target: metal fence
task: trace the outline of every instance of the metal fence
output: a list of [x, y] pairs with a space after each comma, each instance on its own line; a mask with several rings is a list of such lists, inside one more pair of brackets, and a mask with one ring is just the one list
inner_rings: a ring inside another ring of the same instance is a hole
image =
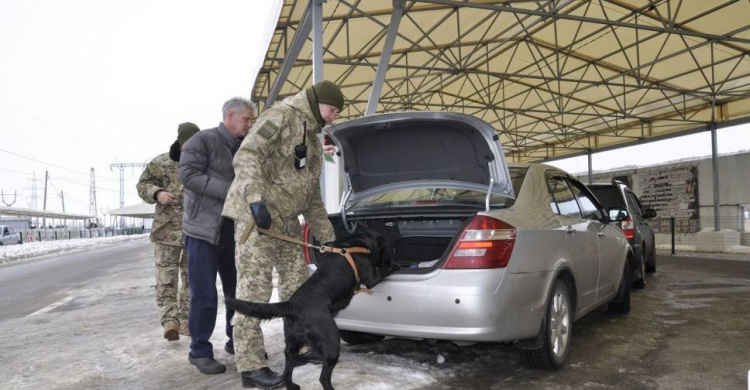
[[48, 241], [105, 237], [141, 234], [149, 232], [142, 227], [132, 227], [130, 228], [117, 228], [119, 229], [107, 228], [77, 229], [73, 228], [35, 229], [29, 229], [20, 232], [22, 244], [39, 241]]
[[655, 232], [656, 249], [668, 250], [672, 253], [685, 252], [730, 253], [750, 254], [750, 219], [746, 219], [741, 215], [718, 217], [718, 230], [715, 226], [717, 221], [713, 216], [705, 218], [685, 220], [677, 219], [673, 217], [657, 219], [650, 222]]

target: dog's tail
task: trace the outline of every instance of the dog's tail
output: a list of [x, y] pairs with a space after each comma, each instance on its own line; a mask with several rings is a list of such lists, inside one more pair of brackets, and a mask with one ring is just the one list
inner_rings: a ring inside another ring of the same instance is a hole
[[293, 312], [291, 303], [287, 301], [286, 302], [272, 303], [258, 303], [246, 301], [230, 297], [225, 297], [225, 302], [227, 307], [245, 315], [261, 319], [271, 319], [283, 317], [295, 317], [295, 313]]

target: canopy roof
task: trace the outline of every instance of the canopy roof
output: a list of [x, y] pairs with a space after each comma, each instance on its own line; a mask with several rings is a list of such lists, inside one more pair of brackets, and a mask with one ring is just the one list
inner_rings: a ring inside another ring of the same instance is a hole
[[109, 211], [109, 214], [115, 216], [122, 216], [144, 218], [152, 218], [155, 210], [155, 204], [142, 203], [140, 204], [127, 206]]
[[[461, 112], [485, 119], [499, 132], [509, 161], [538, 161], [571, 156], [705, 130], [714, 122], [720, 127], [747, 122], [750, 117], [750, 1], [744, 0], [564, 0], [556, 1], [496, 0], [450, 1], [446, 0], [380, 1], [344, 0], [284, 0], [274, 34], [253, 90], [253, 99], [265, 105], [294, 94], [322, 77], [340, 84], [348, 102], [342, 118], [352, 118], [375, 112], [439, 110]], [[321, 25], [322, 70], [313, 78], [314, 46], [315, 25]]]
[[0, 206], [0, 216], [32, 217], [38, 217], [62, 219], [83, 220], [94, 219], [97, 217], [92, 216], [77, 214], [65, 213], [32, 209]]

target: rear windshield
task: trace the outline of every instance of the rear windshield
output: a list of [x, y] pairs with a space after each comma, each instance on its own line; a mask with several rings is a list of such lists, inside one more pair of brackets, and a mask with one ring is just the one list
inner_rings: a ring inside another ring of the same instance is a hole
[[626, 207], [624, 200], [621, 193], [619, 189], [613, 186], [589, 186], [590, 190], [604, 207]]
[[[402, 208], [444, 206], [468, 207], [484, 209], [487, 192], [447, 187], [434, 187], [430, 188], [417, 188], [396, 190], [379, 194], [359, 200], [348, 207], [349, 211], [360, 210], [373, 210], [389, 208]], [[513, 168], [509, 169], [512, 184], [516, 195], [518, 194], [527, 170], [526, 168]], [[490, 208], [500, 208], [509, 207], [514, 203], [514, 199], [499, 195], [492, 195], [490, 199]]]

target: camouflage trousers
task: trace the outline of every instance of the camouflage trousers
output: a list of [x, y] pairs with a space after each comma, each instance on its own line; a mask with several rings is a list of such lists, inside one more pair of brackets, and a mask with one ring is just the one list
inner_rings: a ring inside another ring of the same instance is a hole
[[172, 246], [155, 243], [155, 250], [156, 276], [156, 300], [159, 312], [161, 324], [172, 321], [180, 322], [187, 321], [189, 309], [189, 292], [187, 274], [187, 251], [181, 246]]
[[[244, 244], [240, 243], [246, 224], [238, 221], [235, 230], [236, 252], [236, 263], [238, 279], [236, 294], [238, 299], [256, 302], [269, 302], [273, 288], [272, 272], [275, 267], [279, 277], [278, 286], [280, 302], [287, 300], [308, 277], [308, 271], [299, 245], [291, 244], [266, 235], [259, 235], [255, 229]], [[234, 326], [233, 335], [237, 368], [238, 372], [251, 371], [267, 366], [263, 335], [260, 325], [260, 320], [235, 312], [232, 322]], [[276, 230], [276, 225], [271, 228]]]

